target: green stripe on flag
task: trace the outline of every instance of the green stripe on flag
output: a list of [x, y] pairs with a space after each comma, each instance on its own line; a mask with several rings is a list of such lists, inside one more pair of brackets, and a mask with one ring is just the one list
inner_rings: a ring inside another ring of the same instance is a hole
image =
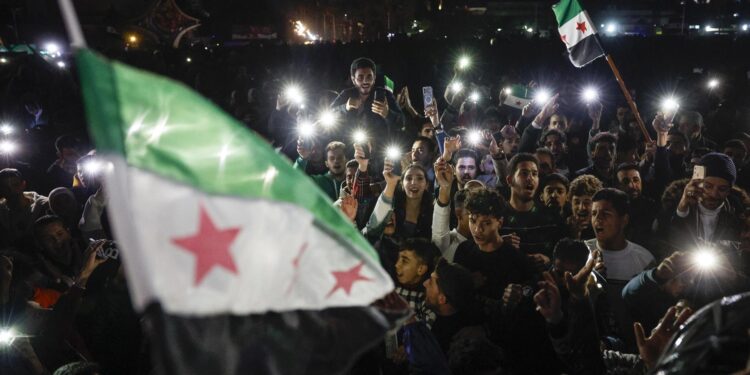
[[385, 87], [386, 89], [392, 93], [393, 93], [395, 89], [395, 85], [393, 81], [387, 76], [384, 75]]
[[182, 84], [158, 75], [138, 70], [117, 62], [109, 62], [90, 51], [82, 50], [76, 56], [79, 70], [89, 130], [99, 152], [121, 154], [130, 165], [196, 188], [208, 194], [287, 202], [305, 208], [313, 214], [318, 222], [348, 241], [355, 247], [377, 260], [377, 253], [357, 230], [331, 203], [327, 196], [305, 175], [276, 153], [267, 142], [201, 96]]
[[556, 19], [559, 27], [561, 26], [571, 19], [575, 17], [584, 10], [583, 9], [580, 4], [577, 0], [561, 0], [561, 1], [553, 5], [552, 9], [555, 14]]

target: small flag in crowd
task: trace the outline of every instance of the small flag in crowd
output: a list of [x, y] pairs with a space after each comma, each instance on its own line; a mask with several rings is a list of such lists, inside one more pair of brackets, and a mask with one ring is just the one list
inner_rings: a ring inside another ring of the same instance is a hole
[[531, 100], [529, 91], [527, 87], [523, 85], [517, 84], [513, 84], [510, 88], [509, 92], [506, 92], [506, 97], [503, 104], [519, 109], [521, 109], [527, 105]]
[[597, 37], [597, 32], [593, 23], [587, 13], [577, 0], [562, 0], [551, 7], [555, 14], [561, 39], [566, 46], [569, 53], [570, 59], [574, 66], [581, 67], [586, 65], [605, 54], [601, 45]]
[[386, 90], [392, 93], [393, 93], [395, 88], [395, 84], [388, 76], [384, 75], [384, 85]]
[[340, 374], [364, 351], [378, 343], [404, 311], [386, 313], [370, 305], [393, 290], [392, 280], [380, 266], [376, 252], [308, 177], [294, 169], [263, 140], [207, 100], [177, 82], [115, 62], [110, 62], [84, 49], [77, 56], [89, 129], [100, 154], [113, 164], [105, 178], [111, 218], [123, 258], [134, 306], [149, 318], [157, 368], [161, 374]]

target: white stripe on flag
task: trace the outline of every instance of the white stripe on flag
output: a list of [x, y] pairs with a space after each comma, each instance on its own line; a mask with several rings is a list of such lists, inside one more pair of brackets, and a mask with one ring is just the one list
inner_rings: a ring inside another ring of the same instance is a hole
[[[190, 186], [176, 183], [152, 173], [130, 166], [119, 156], [110, 156], [116, 171], [106, 176], [113, 227], [120, 246], [135, 307], [141, 312], [150, 302], [160, 302], [166, 312], [196, 316], [221, 313], [244, 314], [301, 309], [315, 310], [331, 307], [368, 305], [393, 290], [393, 283], [375, 259], [346, 248], [331, 236], [312, 224], [313, 216], [306, 210], [290, 204], [267, 200], [208, 195]], [[196, 280], [197, 256], [174, 243], [176, 239], [190, 238], [199, 231], [201, 206], [218, 231], [239, 229], [228, 248], [237, 271], [233, 272], [219, 265], [212, 266], [200, 281]], [[350, 291], [335, 287], [337, 279], [332, 272], [349, 270], [363, 262], [360, 276], [369, 279], [352, 282]]]
[[596, 34], [596, 30], [594, 25], [585, 10], [558, 28], [561, 38], [568, 48], [570, 48], [574, 46], [583, 39], [591, 35]]

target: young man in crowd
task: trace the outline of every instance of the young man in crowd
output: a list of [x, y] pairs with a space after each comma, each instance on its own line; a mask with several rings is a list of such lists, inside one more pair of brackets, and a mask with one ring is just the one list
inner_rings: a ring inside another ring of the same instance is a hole
[[540, 178], [544, 179], [547, 175], [558, 172], [554, 161], [554, 157], [550, 150], [542, 147], [536, 149], [535, 154], [539, 162], [539, 168]]
[[613, 187], [615, 180], [615, 166], [617, 143], [617, 137], [609, 133], [597, 133], [591, 140], [589, 144], [589, 150], [591, 154], [591, 164], [587, 167], [577, 171], [573, 177], [577, 177], [581, 175], [588, 174], [592, 175], [599, 179], [605, 187]]
[[476, 151], [469, 149], [461, 149], [454, 155], [455, 163], [457, 190], [463, 190], [466, 183], [477, 178], [479, 166], [479, 159]]
[[337, 132], [342, 135], [339, 139], [350, 136], [349, 132], [353, 131], [353, 126], [357, 125], [377, 140], [376, 144], [381, 144], [399, 131], [404, 123], [404, 116], [393, 94], [384, 88], [375, 86], [376, 74], [376, 67], [374, 62], [368, 58], [361, 57], [353, 61], [350, 67], [350, 78], [354, 87], [343, 90], [330, 106], [343, 116], [342, 123], [349, 125], [350, 128]]
[[704, 122], [703, 117], [699, 112], [693, 111], [686, 111], [680, 113], [676, 128], [690, 139], [690, 146], [691, 150], [704, 147], [713, 150], [717, 150], [718, 146], [715, 142], [707, 138], [703, 134]]
[[645, 246], [649, 246], [651, 238], [652, 226], [658, 212], [653, 208], [657, 207], [656, 202], [643, 194], [643, 184], [638, 167], [632, 163], [625, 163], [619, 165], [616, 170], [616, 187], [628, 195], [630, 202], [630, 224], [627, 231], [627, 238], [636, 243]]
[[542, 180], [540, 187], [541, 192], [540, 196], [540, 200], [544, 207], [554, 212], [559, 213], [561, 219], [565, 217], [566, 207], [570, 184], [567, 178], [561, 174], [557, 173], [551, 173]]
[[435, 172], [433, 168], [433, 163], [436, 157], [437, 148], [433, 139], [425, 137], [419, 136], [413, 142], [410, 154], [411, 163], [419, 164], [426, 172], [426, 176], [428, 185], [427, 187], [428, 191], [432, 192], [435, 184]]
[[731, 198], [730, 193], [737, 177], [734, 162], [727, 155], [718, 153], [710, 153], [703, 156], [697, 165], [703, 167], [705, 175], [702, 179], [692, 179], [685, 187], [671, 222], [670, 229], [672, 242], [680, 248], [692, 248], [698, 244], [723, 240], [732, 241], [738, 241], [742, 223], [739, 215], [742, 211], [737, 209], [742, 204]]
[[[326, 157], [325, 164], [329, 171], [324, 174], [310, 176], [313, 180], [328, 196], [333, 201], [337, 200], [346, 175], [346, 168], [347, 162], [345, 154], [346, 145], [341, 142], [333, 141], [326, 146]], [[311, 151], [305, 146], [303, 142], [298, 142], [297, 150], [299, 155], [294, 164], [294, 168], [304, 171]]]
[[570, 190], [568, 196], [571, 206], [571, 214], [566, 220], [568, 228], [568, 236], [574, 239], [589, 239], [594, 237], [594, 232], [591, 223], [591, 211], [593, 203], [592, 198], [594, 194], [603, 188], [601, 182], [595, 177], [591, 175], [582, 175], [573, 180], [570, 185]]
[[57, 138], [55, 142], [55, 146], [57, 158], [49, 167], [46, 172], [47, 177], [49, 184], [49, 191], [57, 187], [62, 187], [71, 188], [73, 184], [73, 180], [77, 170], [77, 166], [76, 161], [80, 158], [81, 148], [81, 141], [76, 137], [69, 135], [64, 135]]
[[[448, 261], [453, 262], [455, 253], [459, 245], [471, 237], [471, 233], [468, 225], [469, 221], [468, 213], [465, 208], [465, 201], [468, 194], [468, 190], [461, 190], [455, 193], [451, 201], [451, 186], [454, 179], [454, 172], [452, 166], [441, 158], [435, 164], [436, 178], [440, 189], [434, 204], [432, 227], [432, 241], [439, 249], [443, 257]], [[453, 211], [458, 223], [455, 228], [450, 228], [450, 222], [451, 202], [453, 203]]]
[[14, 245], [19, 245], [23, 242], [28, 240], [33, 233], [32, 229], [35, 221], [46, 214], [49, 208], [48, 198], [33, 191], [26, 191], [27, 182], [18, 170], [10, 168], [0, 170], [0, 244], [2, 248]]
[[623, 339], [628, 346], [634, 347], [634, 338], [632, 332], [632, 320], [628, 313], [622, 297], [622, 290], [629, 280], [644, 270], [655, 265], [654, 256], [646, 249], [626, 239], [625, 232], [630, 220], [628, 195], [623, 192], [612, 188], [605, 188], [595, 193], [592, 199], [593, 203], [592, 212], [592, 224], [596, 237], [585, 242], [591, 251], [597, 250], [601, 252], [603, 267], [602, 272], [606, 278], [605, 292], [607, 297], [608, 305], [613, 313]]
[[534, 155], [526, 153], [519, 153], [511, 159], [508, 168], [508, 175], [505, 182], [510, 186], [511, 192], [504, 224], [501, 233], [506, 234], [516, 233], [521, 239], [520, 250], [532, 259], [539, 269], [549, 266], [552, 250], [555, 242], [564, 236], [561, 230], [561, 220], [556, 212], [549, 211], [536, 202], [535, 195], [539, 184], [538, 161]]

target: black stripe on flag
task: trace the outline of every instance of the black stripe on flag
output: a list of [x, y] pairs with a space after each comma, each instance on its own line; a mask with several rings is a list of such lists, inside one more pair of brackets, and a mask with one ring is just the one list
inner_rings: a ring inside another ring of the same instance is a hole
[[396, 321], [405, 318], [403, 313], [388, 314], [377, 308], [366, 306], [290, 311], [279, 313], [272, 312], [242, 316], [226, 314], [203, 317], [178, 316], [167, 314], [156, 303], [149, 306], [146, 312], [146, 326], [151, 339], [157, 374], [164, 375], [190, 375], [289, 374], [321, 375], [340, 374], [347, 370], [361, 354], [382, 342], [387, 330], [394, 326]]
[[577, 67], [582, 67], [590, 63], [599, 57], [604, 56], [604, 51], [595, 33], [581, 40], [574, 46], [568, 50], [570, 59], [573, 65]]

